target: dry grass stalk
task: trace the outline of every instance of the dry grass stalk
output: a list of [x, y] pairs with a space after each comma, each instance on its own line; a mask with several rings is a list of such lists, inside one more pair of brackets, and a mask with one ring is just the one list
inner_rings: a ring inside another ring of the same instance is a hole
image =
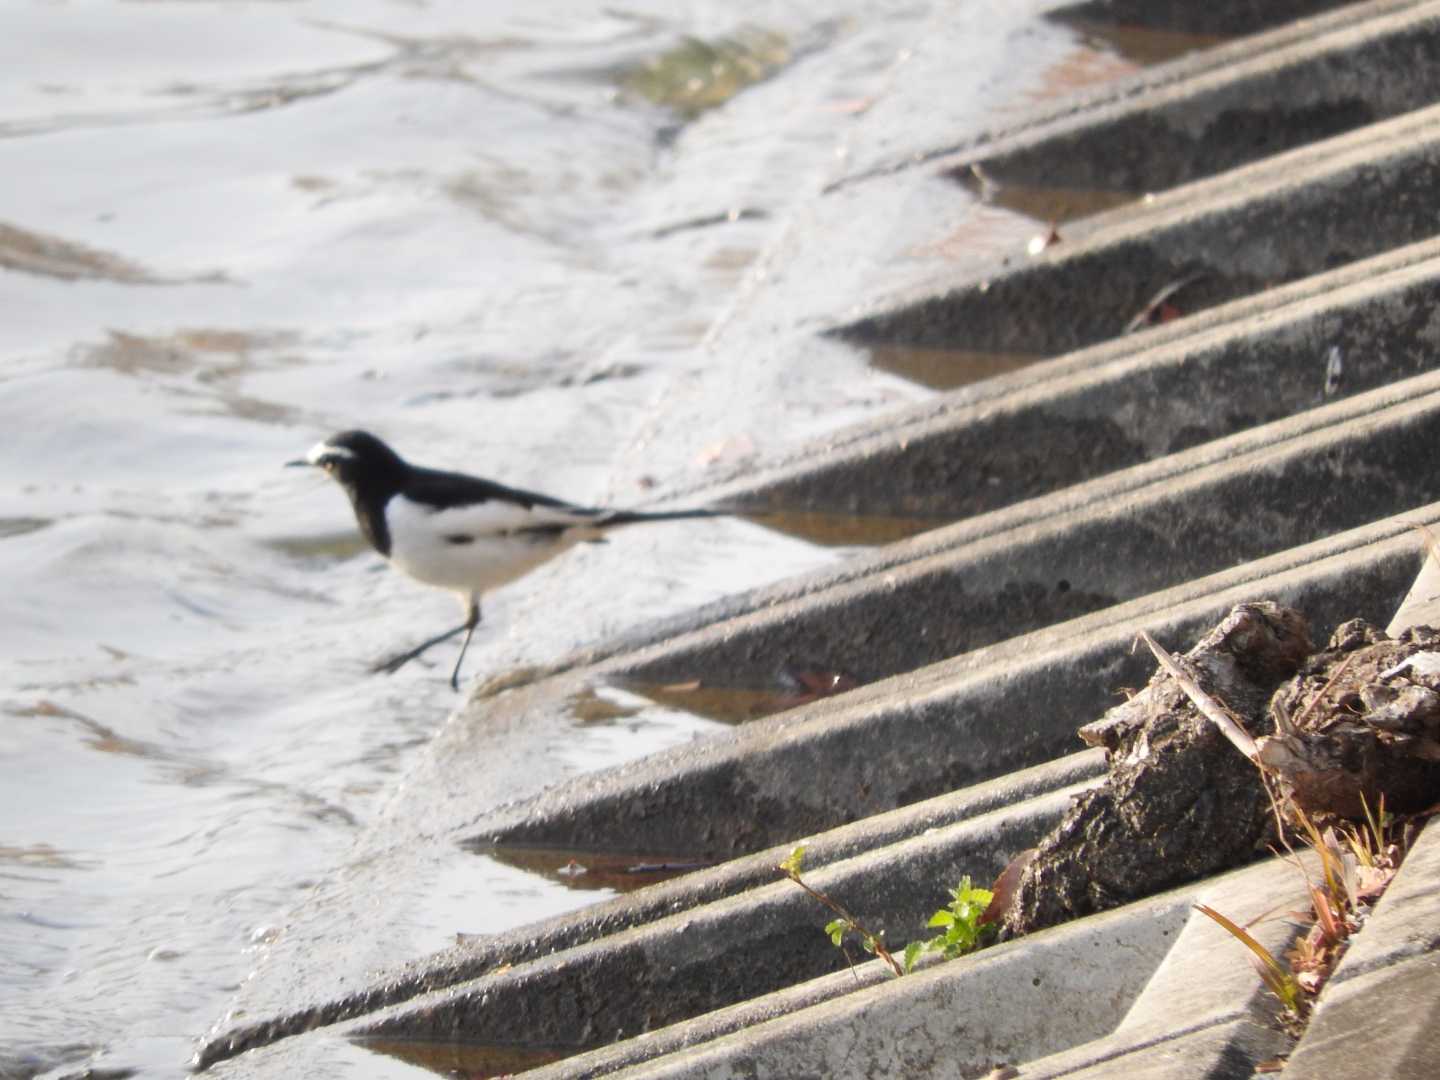
[[1243, 755], [1252, 761], [1256, 760], [1258, 752], [1256, 742], [1225, 707], [1200, 687], [1196, 681], [1186, 672], [1177, 659], [1161, 646], [1143, 629], [1138, 636], [1150, 649], [1160, 664], [1177, 682], [1199, 711], [1211, 721]]

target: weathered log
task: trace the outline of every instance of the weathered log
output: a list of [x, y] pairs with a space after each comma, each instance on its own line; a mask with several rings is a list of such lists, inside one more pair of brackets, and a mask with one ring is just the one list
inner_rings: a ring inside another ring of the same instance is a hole
[[[1061, 824], [1043, 841], [1023, 873], [1002, 927], [1002, 936], [1017, 935], [1117, 905], [1250, 860], [1273, 839], [1273, 814], [1259, 771], [1198, 710], [1171, 676], [1162, 671], [1139, 693], [1081, 731], [1082, 739], [1108, 749], [1111, 772], [1103, 785], [1080, 796]], [[1307, 622], [1299, 613], [1271, 602], [1239, 605], [1186, 655], [1185, 664], [1195, 681], [1216, 698], [1251, 732], [1261, 729], [1273, 690], [1296, 671], [1311, 651]]]

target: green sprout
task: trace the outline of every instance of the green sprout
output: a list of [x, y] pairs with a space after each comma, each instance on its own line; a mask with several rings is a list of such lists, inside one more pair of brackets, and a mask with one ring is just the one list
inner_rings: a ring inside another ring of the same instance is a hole
[[835, 946], [843, 951], [846, 934], [852, 933], [857, 937], [866, 952], [885, 961], [895, 975], [901, 975], [903, 971], [900, 964], [884, 944], [881, 935], [873, 933], [860, 924], [851, 913], [828, 895], [814, 888], [801, 878], [805, 848], [799, 845], [776, 867], [795, 884], [839, 916], [825, 925], [825, 932]]
[[936, 911], [926, 925], [933, 928], [943, 928], [943, 932], [925, 941], [911, 942], [904, 951], [904, 967], [908, 973], [923, 954], [933, 952], [942, 953], [945, 959], [953, 959], [978, 949], [992, 930], [992, 926], [983, 921], [983, 917], [993, 898], [993, 891], [973, 886], [970, 877], [966, 874], [957, 887], [951, 890], [952, 899], [946, 906]]

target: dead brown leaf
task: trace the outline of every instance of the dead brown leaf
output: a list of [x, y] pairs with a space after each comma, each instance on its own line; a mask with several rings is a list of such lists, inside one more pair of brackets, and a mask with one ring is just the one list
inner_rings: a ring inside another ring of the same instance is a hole
[[981, 925], [1001, 922], [1011, 907], [1024, 872], [1035, 857], [1038, 849], [1032, 848], [1024, 851], [1011, 860], [997, 878], [992, 887], [992, 900], [978, 920]]

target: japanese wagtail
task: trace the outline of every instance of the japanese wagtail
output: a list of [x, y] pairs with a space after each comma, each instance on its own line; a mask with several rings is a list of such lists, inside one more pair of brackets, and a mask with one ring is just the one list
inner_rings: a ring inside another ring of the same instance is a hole
[[312, 448], [304, 459], [286, 464], [321, 468], [342, 486], [349, 498], [361, 531], [368, 543], [394, 566], [420, 582], [458, 593], [466, 611], [463, 623], [373, 667], [372, 671], [392, 673], [433, 646], [464, 632], [464, 640], [450, 680], [456, 690], [463, 658], [480, 619], [480, 598], [485, 591], [513, 581], [578, 542], [599, 540], [609, 528], [633, 523], [722, 516], [722, 510], [624, 511], [578, 506], [550, 496], [512, 488], [482, 478], [409, 464], [378, 437], [363, 431], [347, 431], [329, 437]]

